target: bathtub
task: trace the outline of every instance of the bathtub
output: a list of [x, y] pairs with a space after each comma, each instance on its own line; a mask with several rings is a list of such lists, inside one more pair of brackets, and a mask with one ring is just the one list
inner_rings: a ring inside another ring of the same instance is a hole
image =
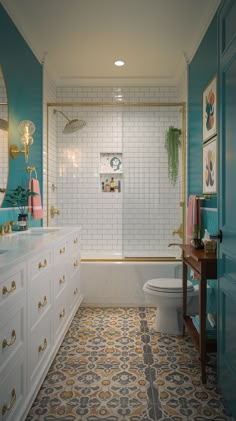
[[143, 293], [142, 288], [145, 282], [150, 279], [157, 278], [176, 277], [181, 277], [182, 267], [180, 261], [128, 261], [120, 256], [112, 256], [113, 260], [99, 257], [99, 261], [97, 259], [82, 255], [81, 262], [81, 291], [84, 297], [83, 306], [153, 306], [153, 302]]

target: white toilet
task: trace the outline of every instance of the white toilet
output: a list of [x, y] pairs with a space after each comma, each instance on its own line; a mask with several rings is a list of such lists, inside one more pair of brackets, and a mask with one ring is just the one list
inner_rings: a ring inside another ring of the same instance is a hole
[[[155, 324], [155, 329], [157, 332], [178, 335], [182, 335], [182, 319], [181, 315], [182, 311], [182, 279], [172, 278], [161, 278], [149, 280], [144, 284], [143, 289], [144, 293], [152, 295], [152, 301], [157, 308]], [[194, 289], [193, 284], [189, 281], [187, 281], [187, 306], [194, 296], [198, 295], [198, 292]]]

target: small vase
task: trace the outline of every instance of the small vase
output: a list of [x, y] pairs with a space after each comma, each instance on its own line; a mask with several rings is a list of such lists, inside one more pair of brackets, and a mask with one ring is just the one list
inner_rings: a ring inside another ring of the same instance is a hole
[[19, 214], [18, 217], [18, 224], [20, 231], [23, 231], [28, 230], [28, 214]]

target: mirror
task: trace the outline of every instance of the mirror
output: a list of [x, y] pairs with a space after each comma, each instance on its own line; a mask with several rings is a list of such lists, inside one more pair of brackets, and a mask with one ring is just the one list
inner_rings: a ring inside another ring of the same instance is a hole
[[9, 167], [9, 158], [8, 153], [9, 149], [8, 144], [8, 101], [6, 88], [5, 81], [1, 66], [0, 67], [0, 207], [2, 203], [5, 196], [5, 193], [7, 186]]

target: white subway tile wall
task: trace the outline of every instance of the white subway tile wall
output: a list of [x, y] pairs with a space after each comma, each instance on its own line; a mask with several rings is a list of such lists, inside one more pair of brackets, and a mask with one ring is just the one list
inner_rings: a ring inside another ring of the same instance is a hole
[[[181, 127], [181, 115], [178, 107], [142, 107], [141, 102], [178, 102], [177, 89], [173, 87], [126, 87], [122, 88], [100, 87], [57, 87], [57, 103], [91, 103], [90, 106], [76, 106], [70, 105], [57, 107], [70, 119], [81, 118], [86, 121], [86, 126], [76, 133], [65, 135], [62, 131], [67, 121], [60, 113], [54, 115], [51, 109], [49, 116], [49, 175], [51, 164], [53, 173], [57, 167], [57, 175], [55, 183], [57, 187], [57, 205], [61, 214], [55, 217], [57, 225], [82, 225], [82, 251], [117, 253], [132, 256], [173, 256], [175, 252], [168, 247], [168, 243], [177, 240], [172, 233], [181, 223], [181, 209], [179, 205], [181, 198], [181, 176], [174, 187], [168, 182], [167, 159], [164, 143], [166, 130], [171, 125]], [[118, 153], [123, 153], [123, 176], [121, 193], [102, 193], [100, 183], [100, 153]], [[121, 97], [124, 102], [140, 103], [140, 107], [114, 105], [109, 107], [105, 104], [113, 102], [117, 104]], [[56, 137], [57, 151], [55, 148], [55, 118], [56, 120]], [[51, 196], [49, 205], [54, 204]], [[101, 102], [104, 106], [94, 105]]]

